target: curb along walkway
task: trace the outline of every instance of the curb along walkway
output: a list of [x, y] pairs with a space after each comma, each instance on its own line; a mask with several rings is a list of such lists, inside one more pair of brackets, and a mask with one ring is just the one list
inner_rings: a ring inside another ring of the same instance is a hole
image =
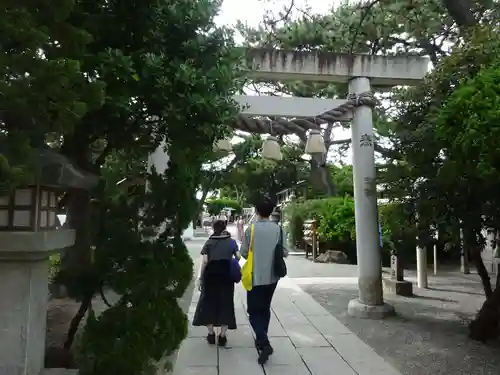
[[228, 331], [228, 343], [226, 349], [207, 345], [205, 338], [207, 332], [205, 327], [192, 327], [191, 322], [200, 293], [195, 291], [188, 315], [190, 324], [188, 337], [181, 346], [173, 371], [173, 375], [333, 375], [401, 375], [371, 348], [350, 331], [300, 288], [289, 277], [280, 281], [273, 300], [273, 314], [271, 319], [269, 335], [275, 352], [264, 367], [258, 365], [253, 334], [246, 313], [246, 302], [245, 293], [240, 283], [236, 286], [235, 299], [236, 318], [238, 325], [237, 331]]

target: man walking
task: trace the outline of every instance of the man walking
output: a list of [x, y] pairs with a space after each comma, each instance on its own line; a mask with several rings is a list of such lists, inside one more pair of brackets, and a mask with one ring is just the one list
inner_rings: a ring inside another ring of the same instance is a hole
[[[257, 216], [257, 220], [246, 229], [240, 250], [243, 257], [247, 259], [250, 245], [252, 247], [253, 255], [253, 274], [252, 289], [247, 292], [247, 309], [251, 326], [255, 333], [256, 337], [255, 343], [259, 353], [259, 363], [263, 365], [274, 351], [270, 343], [268, 336], [268, 332], [271, 315], [271, 302], [280, 277], [275, 275], [274, 266], [274, 255], [277, 244], [284, 245], [284, 241], [286, 237], [284, 232], [278, 224], [270, 220], [271, 213], [274, 211], [275, 205], [268, 199], [264, 199], [255, 206]], [[284, 256], [288, 256], [288, 250], [283, 247]], [[250, 238], [253, 225], [253, 239]]]

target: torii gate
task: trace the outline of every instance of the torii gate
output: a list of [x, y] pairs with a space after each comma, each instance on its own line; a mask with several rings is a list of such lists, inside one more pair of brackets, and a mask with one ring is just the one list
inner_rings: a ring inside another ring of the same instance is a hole
[[[379, 241], [377, 200], [375, 182], [376, 174], [374, 156], [374, 144], [372, 108], [376, 104], [370, 87], [390, 87], [404, 85], [414, 85], [421, 81], [428, 71], [429, 62], [427, 58], [412, 56], [378, 56], [254, 49], [249, 49], [247, 53], [248, 77], [258, 80], [303, 81], [342, 83], [349, 83], [349, 97], [343, 100], [289, 97], [237, 96], [233, 99], [243, 106], [241, 113], [231, 125], [236, 129], [254, 133], [266, 134], [272, 132], [276, 134], [296, 134], [303, 137], [308, 130], [317, 129], [324, 123], [338, 121], [351, 121], [353, 156], [353, 163], [357, 257], [358, 261], [358, 280], [359, 298], [349, 302], [348, 311], [350, 315], [362, 317], [382, 317], [393, 312], [393, 307], [384, 303], [382, 287], [381, 256]], [[161, 169], [169, 159], [162, 148], [150, 157], [150, 162]], [[252, 116], [292, 117], [292, 120], [265, 120], [252, 118]]]

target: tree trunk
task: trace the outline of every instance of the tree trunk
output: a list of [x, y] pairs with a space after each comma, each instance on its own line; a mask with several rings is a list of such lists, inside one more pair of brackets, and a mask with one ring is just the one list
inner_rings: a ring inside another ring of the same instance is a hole
[[472, 256], [481, 279], [486, 296], [486, 300], [473, 321], [469, 324], [469, 335], [472, 339], [484, 342], [498, 337], [499, 332], [500, 314], [500, 288], [497, 287], [494, 292], [492, 289], [490, 278], [481, 256], [481, 247], [478, 242], [476, 235], [471, 229], [466, 227], [464, 230], [464, 241], [466, 245], [466, 250], [471, 249], [470, 253]]
[[72, 346], [74, 342], [75, 337], [81, 322], [87, 312], [91, 306], [92, 302], [92, 295], [85, 296], [80, 305], [79, 309], [76, 314], [71, 321], [68, 331], [65, 343], [64, 344], [64, 349], [69, 350]]
[[495, 290], [496, 290], [500, 289], [500, 263], [495, 262], [494, 266], [496, 267], [496, 277]]
[[[81, 277], [85, 275], [90, 271], [91, 261], [91, 211], [90, 192], [80, 189], [72, 189], [69, 193], [68, 198], [67, 221], [68, 227], [76, 231], [75, 245], [65, 252], [61, 260], [61, 271], [64, 275], [64, 281], [73, 280], [78, 283], [82, 282]], [[71, 295], [71, 290], [76, 285], [67, 285]], [[78, 293], [80, 297], [86, 293]]]
[[330, 170], [326, 164], [321, 164], [314, 160], [311, 160], [311, 170], [310, 181], [312, 185], [314, 190], [323, 194], [329, 197], [336, 195], [336, 190]]
[[464, 237], [463, 239], [464, 251], [468, 252], [471, 256], [473, 260], [479, 275], [481, 279], [486, 298], [490, 298], [493, 292], [490, 278], [487, 270], [485, 266], [482, 258], [481, 253], [482, 248], [478, 242], [477, 235], [473, 228], [472, 228], [466, 224], [468, 223], [464, 221], [463, 233]]
[[72, 189], [68, 192], [67, 207], [67, 222], [64, 224], [76, 231], [75, 244], [63, 254], [61, 261], [61, 267], [59, 271], [58, 281], [66, 286], [69, 296], [77, 299], [81, 299], [81, 304], [77, 313], [71, 321], [64, 346], [64, 350], [69, 350], [72, 345], [80, 323], [91, 304], [92, 298], [95, 292], [95, 279], [92, 271], [91, 256], [91, 207], [90, 192], [82, 189]]
[[199, 205], [194, 219], [197, 220], [199, 216], [203, 210], [203, 206], [210, 190], [210, 188], [211, 184], [207, 184], [207, 186], [205, 186], [201, 197], [199, 201]]
[[469, 337], [475, 340], [483, 342], [497, 338], [499, 333], [500, 302], [500, 290], [498, 287], [485, 302], [479, 311], [475, 319], [469, 324]]
[[485, 294], [486, 298], [490, 298], [493, 293], [490, 277], [483, 260], [481, 254], [481, 249], [479, 246], [475, 246], [470, 253], [471, 254], [477, 270], [479, 276], [480, 276]]

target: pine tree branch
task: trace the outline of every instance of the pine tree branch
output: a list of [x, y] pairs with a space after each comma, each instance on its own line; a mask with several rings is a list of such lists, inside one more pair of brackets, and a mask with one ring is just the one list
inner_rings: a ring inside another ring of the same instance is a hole
[[106, 160], [107, 156], [110, 154], [113, 149], [111, 142], [107, 142], [107, 144], [101, 153], [96, 159], [94, 163], [94, 166], [96, 170], [99, 170]]
[[371, 11], [374, 7], [376, 5], [381, 1], [379, 0], [374, 0], [366, 4], [361, 4], [359, 5], [359, 9], [362, 13], [359, 22], [354, 30], [354, 33], [350, 48], [349, 49], [349, 54], [353, 54], [358, 35], [364, 22], [368, 16], [369, 15], [371, 14]]
[[448, 13], [459, 27], [470, 27], [474, 26], [478, 24], [478, 20], [476, 19], [472, 10], [472, 4], [471, 0], [442, 0], [442, 3], [448, 12]]

